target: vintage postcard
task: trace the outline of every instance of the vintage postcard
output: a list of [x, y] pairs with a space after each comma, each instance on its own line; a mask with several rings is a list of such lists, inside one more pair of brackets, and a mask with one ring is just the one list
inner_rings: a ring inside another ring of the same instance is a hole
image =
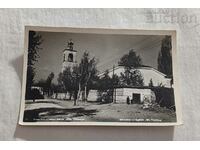
[[176, 48], [176, 31], [166, 30], [144, 30], [122, 29], [67, 28], [51, 27], [33, 27], [29, 26], [25, 28], [25, 44], [23, 76], [22, 95], [19, 124], [24, 125], [61, 125], [124, 126], [170, 126], [182, 124], [178, 86]]

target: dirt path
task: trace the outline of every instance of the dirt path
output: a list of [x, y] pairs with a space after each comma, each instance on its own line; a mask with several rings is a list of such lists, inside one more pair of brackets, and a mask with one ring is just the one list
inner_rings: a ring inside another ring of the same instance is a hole
[[[103, 122], [110, 121], [131, 122], [129, 121], [136, 122], [172, 122], [176, 121], [176, 117], [175, 113], [168, 110], [169, 109], [160, 108], [163, 109], [159, 112], [146, 110], [143, 110], [139, 104], [134, 104], [130, 105], [124, 104], [100, 104], [96, 103], [78, 102], [78, 106], [73, 106], [73, 101], [67, 101], [59, 100], [48, 99], [44, 100], [38, 100], [34, 103], [31, 101], [26, 101], [25, 121], [36, 121], [41, 120], [39, 121], [48, 120], [53, 121], [57, 120], [64, 121], [99, 121]], [[30, 118], [35, 118], [35, 120], [34, 119]]]

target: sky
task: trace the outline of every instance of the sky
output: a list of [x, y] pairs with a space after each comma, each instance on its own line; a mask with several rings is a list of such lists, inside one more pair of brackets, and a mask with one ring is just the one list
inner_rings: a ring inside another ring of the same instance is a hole
[[40, 46], [42, 48], [39, 52], [38, 62], [35, 63], [36, 72], [35, 81], [42, 79], [46, 79], [48, 75], [52, 72], [56, 75], [53, 82], [56, 82], [59, 73], [61, 72], [63, 59], [63, 50], [67, 47], [67, 43], [71, 38], [74, 43], [74, 48], [77, 52], [77, 57], [76, 61], [79, 63], [84, 51], [90, 52], [90, 58], [94, 57], [98, 59], [97, 69], [101, 72], [111, 68], [115, 65], [116, 66], [121, 57], [129, 52], [129, 50], [134, 49], [138, 55], [142, 58], [143, 65], [147, 65], [153, 67], [157, 69], [157, 62], [158, 54], [161, 48], [161, 40], [165, 37], [162, 35], [123, 35], [97, 34], [75, 33], [46, 32], [38, 32], [42, 36], [43, 42]]

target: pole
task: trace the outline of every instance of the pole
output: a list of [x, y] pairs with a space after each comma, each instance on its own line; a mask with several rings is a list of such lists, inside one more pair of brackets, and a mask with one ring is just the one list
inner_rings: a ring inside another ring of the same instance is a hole
[[113, 103], [116, 103], [115, 97], [115, 93], [114, 80], [114, 71], [115, 65], [113, 65], [113, 71], [112, 84], [113, 91], [112, 96]]

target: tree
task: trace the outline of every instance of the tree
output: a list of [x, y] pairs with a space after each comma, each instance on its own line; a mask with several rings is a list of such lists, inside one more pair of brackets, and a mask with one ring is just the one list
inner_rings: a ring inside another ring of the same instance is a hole
[[[65, 93], [66, 92], [64, 83], [63, 82], [63, 73], [61, 73], [63, 72], [59, 73], [57, 80], [57, 93], [60, 92], [61, 93]], [[56, 97], [57, 99], [57, 94]]]
[[128, 54], [126, 54], [120, 58], [120, 62], [119, 60], [118, 64], [123, 66], [127, 69], [130, 69], [135, 68], [141, 66], [142, 66], [142, 60], [140, 56], [135, 53], [137, 52], [133, 50], [133, 49], [131, 49]]
[[65, 69], [61, 74], [60, 72], [57, 80], [58, 82], [58, 89], [59, 87], [60, 91], [65, 92], [65, 94], [66, 96], [68, 92], [70, 96], [69, 98], [71, 101], [72, 95], [74, 98], [74, 105], [76, 105], [77, 95], [78, 91], [79, 75], [79, 68], [76, 66], [72, 67], [74, 68], [66, 67]]
[[120, 80], [120, 85], [125, 86], [144, 86], [143, 76], [142, 75], [140, 71], [136, 69], [130, 69], [132, 70], [126, 69], [124, 73], [121, 73]]
[[58, 85], [59, 90], [57, 91], [62, 92], [64, 92], [64, 86], [63, 81], [62, 77], [63, 79], [63, 74], [61, 73], [60, 72], [57, 79]]
[[100, 96], [99, 100], [101, 101], [104, 100], [106, 102], [111, 102], [111, 101], [113, 98], [113, 79], [109, 76], [109, 72], [110, 71], [106, 70], [103, 75], [103, 77], [99, 79], [98, 84], [99, 82], [98, 93]]
[[46, 80], [47, 93], [49, 97], [51, 92], [51, 87], [52, 81], [54, 77], [54, 73], [52, 71], [48, 76]]
[[73, 88], [73, 78], [72, 71], [70, 67], [68, 67], [63, 71], [62, 76], [62, 80], [64, 87], [64, 88], [66, 95], [68, 92], [70, 96], [69, 98], [71, 101], [72, 93], [73, 95], [72, 91], [73, 92], [72, 86]]
[[141, 66], [142, 66], [142, 60], [140, 56], [136, 54], [136, 53], [132, 48], [127, 55], [126, 53], [125, 55], [121, 57], [120, 62], [119, 60], [118, 64], [124, 66], [124, 70], [125, 69], [124, 73], [121, 73], [120, 80], [120, 84], [124, 86], [143, 86], [144, 84], [142, 75], [140, 71], [136, 69]]
[[104, 73], [102, 78], [100, 79], [99, 80], [99, 89], [102, 91], [106, 91], [111, 88], [112, 88], [112, 79], [109, 75], [109, 71], [107, 69]]
[[114, 88], [120, 85], [120, 79], [115, 73], [112, 77], [112, 81], [113, 87]]
[[[97, 61], [95, 57], [94, 57], [90, 59], [89, 53], [88, 52], [84, 52], [83, 56], [82, 57], [81, 61], [79, 65], [79, 83], [78, 98], [79, 100], [81, 93], [82, 95], [82, 99], [82, 100], [86, 100], [87, 102], [87, 97], [89, 89], [88, 90], [88, 85], [90, 85], [89, 82], [90, 84], [95, 77], [97, 73], [96, 64], [97, 66]], [[82, 92], [83, 90], [84, 94], [82, 94]]]
[[172, 57], [171, 52], [172, 48], [171, 41], [171, 36], [164, 36], [166, 37], [162, 40], [161, 51], [159, 52], [158, 59], [158, 70], [163, 73], [169, 76], [172, 76]]
[[153, 80], [151, 79], [150, 78], [149, 87], [153, 87], [154, 85], [153, 84]]
[[60, 87], [59, 84], [52, 83], [51, 85], [51, 89], [53, 93], [54, 95], [55, 93], [55, 99], [57, 99], [58, 93], [60, 91]]
[[36, 83], [34, 85], [42, 88], [42, 91], [43, 93], [42, 93], [44, 97], [44, 93], [46, 91], [46, 80], [42, 79], [41, 79]]
[[80, 70], [79, 66], [74, 66], [72, 70], [72, 87], [74, 98], [74, 105], [78, 104], [77, 103], [78, 95], [78, 93], [80, 86], [79, 82], [80, 84]]
[[94, 57], [92, 58], [91, 59], [88, 52], [84, 52], [83, 57], [82, 55], [81, 61], [79, 65], [72, 67], [74, 68], [67, 67], [63, 72], [59, 74], [58, 81], [59, 85], [63, 86], [64, 88], [65, 93], [69, 92], [70, 96], [70, 100], [73, 94], [74, 100], [74, 105], [76, 105], [78, 99], [79, 100], [82, 94], [82, 100], [87, 100], [87, 98], [90, 88], [94, 86], [94, 85], [97, 80], [97, 72], [98, 72], [96, 68], [97, 61]]
[[41, 48], [39, 47], [41, 44], [43, 40], [42, 39], [41, 35], [40, 35], [34, 31], [29, 31], [29, 35], [28, 50], [28, 54], [27, 71], [26, 88], [26, 96], [25, 94], [26, 99], [31, 99], [31, 88], [34, 82], [35, 70], [34, 66], [35, 62], [37, 62], [39, 57], [38, 53]]

